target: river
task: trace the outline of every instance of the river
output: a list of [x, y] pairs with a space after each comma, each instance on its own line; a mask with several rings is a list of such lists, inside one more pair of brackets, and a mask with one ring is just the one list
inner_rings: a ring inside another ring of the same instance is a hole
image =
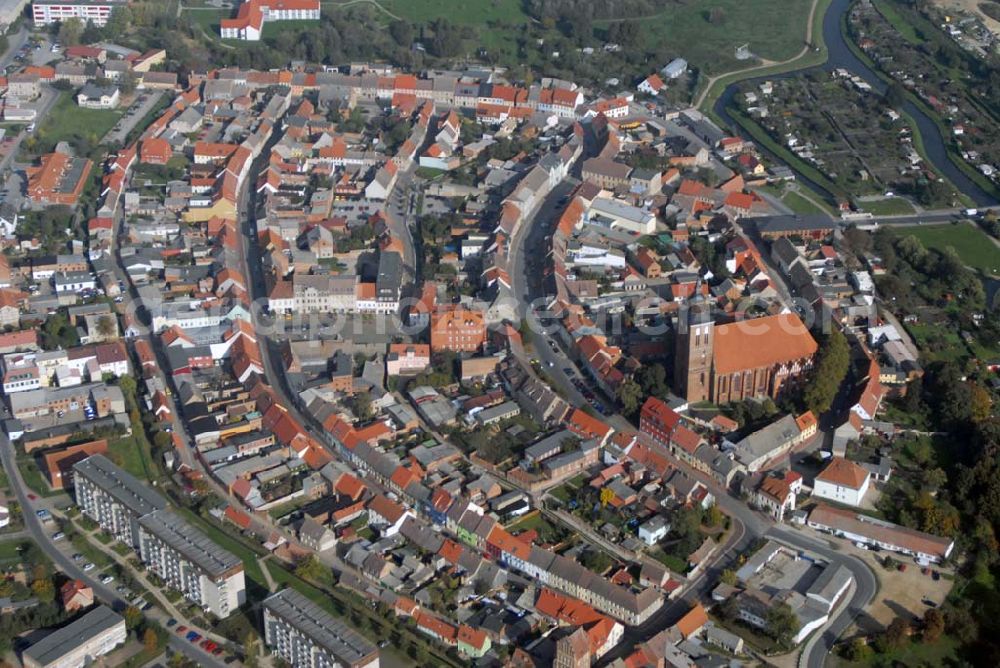
[[[956, 188], [979, 206], [995, 205], [998, 201], [968, 177], [955, 163], [946, 149], [945, 140], [935, 122], [916, 105], [910, 101], [905, 101], [902, 110], [913, 119], [922, 138], [925, 156], [936, 172], [949, 180]], [[850, 8], [853, 0], [832, 0], [823, 19], [823, 38], [828, 51], [828, 60], [818, 68], [828, 71], [840, 68], [847, 70], [867, 81], [878, 95], [885, 92], [886, 83], [850, 49], [841, 30], [841, 18]], [[732, 128], [739, 128], [726, 109], [733, 103], [738, 84], [733, 84], [727, 87], [714, 106], [715, 113]], [[785, 78], [799, 75], [811, 68], [781, 74], [761, 77], [749, 80], [755, 82]], [[824, 196], [829, 197], [825, 189], [798, 174], [797, 180]]]

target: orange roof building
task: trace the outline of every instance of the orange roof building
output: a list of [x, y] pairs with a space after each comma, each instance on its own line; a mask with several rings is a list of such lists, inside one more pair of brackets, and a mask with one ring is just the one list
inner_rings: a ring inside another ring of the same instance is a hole
[[460, 352], [477, 352], [486, 341], [486, 327], [483, 312], [457, 307], [438, 309], [431, 317], [431, 350], [435, 352], [445, 350]]
[[776, 398], [788, 384], [793, 384], [810, 366], [819, 347], [802, 320], [794, 313], [782, 314], [718, 325], [714, 325], [703, 304], [690, 308], [690, 323], [677, 337], [676, 391], [689, 401], [709, 401], [720, 404], [767, 396]]
[[33, 204], [75, 206], [78, 202], [93, 165], [92, 161], [82, 158], [78, 158], [59, 152], [54, 152], [41, 156], [38, 166], [30, 166], [25, 170], [28, 177], [27, 195]]

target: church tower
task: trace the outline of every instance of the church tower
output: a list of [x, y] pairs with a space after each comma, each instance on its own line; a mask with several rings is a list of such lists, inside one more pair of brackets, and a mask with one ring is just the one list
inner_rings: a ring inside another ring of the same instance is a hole
[[683, 306], [678, 315], [678, 329], [676, 339], [675, 366], [675, 387], [678, 395], [690, 402], [708, 401], [711, 396], [711, 382], [713, 357], [714, 329], [710, 304], [701, 293], [699, 284], [696, 289], [696, 294]]

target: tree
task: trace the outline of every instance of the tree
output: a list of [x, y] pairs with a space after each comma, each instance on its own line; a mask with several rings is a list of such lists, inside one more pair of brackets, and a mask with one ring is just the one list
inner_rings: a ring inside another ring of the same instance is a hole
[[143, 645], [147, 652], [152, 652], [157, 648], [159, 640], [155, 631], [151, 628], [146, 628], [146, 629], [143, 635]]
[[31, 586], [32, 593], [41, 603], [51, 603], [55, 597], [55, 589], [51, 579], [46, 577], [34, 580]]
[[321, 581], [326, 573], [326, 568], [319, 560], [315, 554], [310, 554], [298, 562], [295, 569], [295, 574], [302, 579], [316, 581]]
[[724, 569], [721, 574], [720, 579], [723, 583], [731, 586], [735, 585], [737, 581], [737, 577], [735, 572], [731, 569]]
[[779, 645], [790, 646], [799, 626], [799, 621], [791, 606], [786, 603], [779, 603], [768, 610], [766, 618], [766, 631]]
[[879, 637], [877, 642], [880, 652], [884, 653], [898, 648], [902, 646], [909, 634], [909, 625], [907, 621], [900, 617], [895, 617], [883, 634]]
[[370, 392], [364, 391], [355, 394], [352, 399], [354, 414], [362, 421], [370, 420], [374, 413], [372, 405], [372, 398]]
[[901, 107], [905, 101], [905, 89], [901, 83], [897, 81], [894, 81], [887, 86], [883, 99], [886, 106], [897, 109]]
[[245, 657], [243, 663], [248, 668], [257, 668], [259, 665], [259, 644], [256, 635], [252, 632], [247, 634], [244, 643], [244, 651]]
[[58, 31], [58, 39], [63, 45], [71, 46], [79, 44], [85, 27], [82, 21], [79, 18], [73, 17], [62, 21]]
[[845, 652], [845, 657], [850, 661], [857, 663], [867, 663], [871, 657], [872, 651], [863, 637], [855, 637], [848, 645]]
[[403, 47], [409, 48], [413, 41], [413, 27], [408, 21], [398, 20], [392, 22], [389, 27], [390, 34], [395, 42], [399, 45]]
[[813, 369], [803, 395], [805, 406], [814, 413], [818, 415], [829, 409], [849, 369], [850, 361], [850, 350], [847, 340], [837, 328], [833, 328], [820, 348], [817, 361]]
[[126, 623], [127, 630], [131, 631], [137, 629], [143, 622], [144, 616], [141, 610], [135, 606], [129, 606], [124, 609], [123, 615]]
[[105, 339], [113, 337], [117, 332], [117, 325], [113, 317], [109, 315], [103, 315], [98, 320], [96, 329], [98, 334]]
[[720, 7], [715, 7], [710, 10], [709, 15], [709, 22], [714, 25], [721, 25], [725, 23], [726, 15], [724, 10]]
[[711, 527], [718, 527], [723, 524], [725, 517], [718, 504], [714, 504], [708, 508], [706, 520], [707, 525]]
[[641, 406], [644, 394], [642, 389], [636, 381], [629, 379], [620, 385], [618, 391], [618, 398], [622, 406], [622, 410], [626, 416], [631, 416], [635, 414]]
[[944, 616], [941, 611], [935, 608], [930, 608], [925, 613], [923, 617], [923, 632], [922, 636], [924, 641], [930, 643], [936, 642], [944, 632], [945, 622]]

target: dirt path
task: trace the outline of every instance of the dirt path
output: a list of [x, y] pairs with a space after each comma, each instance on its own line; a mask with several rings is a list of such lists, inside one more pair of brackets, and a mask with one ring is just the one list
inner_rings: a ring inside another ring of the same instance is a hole
[[349, 0], [346, 2], [331, 2], [327, 4], [339, 8], [344, 8], [358, 4], [371, 4], [390, 18], [394, 20], [403, 20], [401, 17], [396, 15], [381, 5], [378, 0]]
[[803, 47], [798, 54], [784, 61], [764, 61], [755, 65], [721, 74], [711, 77], [693, 105], [696, 108], [700, 109], [708, 95], [719, 80], [728, 77], [739, 74], [748, 74], [776, 66], [782, 66], [791, 64], [807, 55], [809, 51], [812, 38], [815, 15], [819, 0], [813, 0], [807, 21], [807, 28]]

